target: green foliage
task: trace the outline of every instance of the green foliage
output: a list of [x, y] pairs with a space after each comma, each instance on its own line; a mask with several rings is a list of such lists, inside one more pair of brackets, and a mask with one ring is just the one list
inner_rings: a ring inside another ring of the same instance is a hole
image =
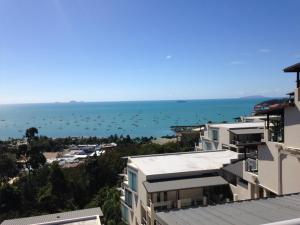
[[0, 153], [0, 187], [1, 185], [1, 184], [6, 182], [11, 178], [12, 178], [17, 175], [18, 171], [15, 158], [14, 155], [7, 153]]
[[13, 210], [18, 210], [20, 206], [20, 192], [17, 190], [18, 189], [7, 184], [0, 186], [0, 211], [3, 212], [7, 212]]
[[[0, 189], [0, 220], [16, 217], [37, 215], [100, 206], [104, 213], [106, 224], [116, 225], [122, 225], [121, 219], [119, 193], [115, 188], [119, 186], [120, 180], [118, 174], [122, 172], [126, 162], [122, 157], [130, 155], [139, 155], [177, 152], [185, 150], [183, 147], [175, 143], [169, 143], [164, 145], [160, 145], [151, 143], [152, 138], [141, 137], [132, 139], [130, 136], [119, 136], [113, 135], [107, 138], [99, 138], [95, 137], [83, 138], [67, 138], [53, 139], [45, 137], [37, 137], [37, 132], [33, 129], [26, 135], [31, 138], [28, 147], [23, 146], [15, 149], [15, 152], [18, 157], [25, 154], [29, 159], [32, 170], [28, 173], [19, 174], [19, 180], [12, 185], [5, 184]], [[82, 144], [109, 143], [114, 142], [118, 144], [118, 147], [108, 150], [102, 155], [88, 158], [84, 163], [74, 168], [62, 168], [57, 164], [47, 165], [41, 152], [56, 149], [62, 149], [71, 144]], [[15, 161], [3, 161], [1, 170], [1, 158], [0, 160], [0, 172], [3, 174], [6, 168], [16, 168]], [[10, 143], [3, 143], [2, 145], [6, 146]], [[10, 178], [12, 175], [4, 175]]]
[[105, 216], [105, 221], [109, 224], [117, 224], [121, 222], [120, 201], [120, 195], [119, 191], [117, 191], [115, 187], [111, 187], [105, 186], [103, 189], [102, 187], [87, 206], [87, 208], [94, 207], [101, 207]]
[[29, 128], [26, 130], [25, 137], [29, 139], [27, 140], [32, 140], [38, 133], [38, 129], [34, 127], [30, 127], [32, 128]]

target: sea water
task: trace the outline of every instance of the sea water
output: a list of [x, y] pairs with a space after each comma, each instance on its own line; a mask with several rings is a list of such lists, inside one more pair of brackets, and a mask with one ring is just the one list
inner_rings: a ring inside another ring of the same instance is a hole
[[83, 136], [95, 136], [104, 137], [112, 134], [138, 136], [151, 136], [158, 137], [173, 134], [169, 126], [182, 125], [197, 125], [206, 123], [210, 121], [214, 122], [233, 121], [235, 117], [243, 115], [251, 115], [254, 105], [265, 99], [224, 99], [220, 100], [198, 100], [176, 101], [146, 101], [124, 102], [72, 103], [27, 104], [9, 105], [0, 105], [0, 139], [6, 139], [10, 137], [19, 138], [25, 134], [25, 130], [30, 127], [37, 127], [40, 135], [45, 135], [50, 137]]

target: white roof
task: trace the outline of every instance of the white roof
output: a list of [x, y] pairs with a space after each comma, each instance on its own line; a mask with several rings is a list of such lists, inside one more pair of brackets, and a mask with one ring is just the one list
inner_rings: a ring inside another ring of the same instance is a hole
[[157, 155], [143, 156], [133, 157], [129, 157], [130, 160], [128, 166], [133, 165], [137, 169], [142, 171], [146, 175], [152, 175], [167, 174], [176, 173], [193, 172], [211, 170], [216, 170], [221, 168], [225, 164], [229, 164], [234, 159], [238, 159], [238, 153], [228, 150], [220, 150], [218, 151], [197, 152], [183, 153], [167, 154]]
[[208, 124], [209, 127], [214, 128], [226, 128], [230, 129], [239, 128], [250, 128], [259, 127], [263, 128], [264, 126], [264, 122], [247, 122], [243, 123], [229, 123], [213, 124]]
[[64, 225], [68, 224], [69, 225], [97, 225], [101, 224], [99, 217], [103, 217], [103, 214], [100, 208], [89, 208], [91, 209], [86, 209], [66, 212], [53, 214], [52, 214], [30, 217], [16, 219], [6, 220], [1, 223], [1, 225], [28, 225], [39, 224]]

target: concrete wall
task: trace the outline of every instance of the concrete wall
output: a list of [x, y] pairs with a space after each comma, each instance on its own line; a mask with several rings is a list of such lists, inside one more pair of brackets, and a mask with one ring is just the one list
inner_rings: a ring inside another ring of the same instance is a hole
[[262, 145], [258, 146], [258, 179], [260, 184], [275, 193], [278, 193], [279, 189], [278, 183], [279, 175], [278, 158], [279, 160], [278, 146], [277, 148], [278, 143], [272, 142], [268, 142], [264, 145]]
[[[218, 141], [209, 141], [209, 143], [213, 144], [211, 149], [208, 149], [205, 145], [204, 143], [203, 148], [205, 150], [220, 150], [224, 148], [222, 148], [222, 144], [230, 145], [229, 144], [229, 133], [228, 128], [210, 128], [208, 124], [204, 133], [204, 138], [207, 139], [212, 140], [210, 136], [209, 137], [210, 131], [208, 131], [212, 129], [214, 130], [218, 130], [219, 137]], [[204, 142], [208, 142], [208, 141], [205, 141], [204, 139]]]
[[300, 158], [290, 155], [283, 155], [281, 156], [282, 168], [282, 194], [286, 194], [300, 192]]
[[222, 146], [222, 144], [229, 145], [230, 143], [229, 131], [228, 128], [222, 128], [224, 127], [220, 128], [219, 129], [219, 144], [217, 149], [223, 149]]
[[240, 182], [239, 179], [240, 178], [237, 178], [237, 182], [236, 186], [232, 185], [230, 185], [231, 187], [232, 192], [233, 190], [233, 194], [237, 194], [238, 196], [238, 200], [244, 200], [251, 199], [251, 183], [245, 184]]
[[285, 126], [284, 130], [285, 134], [285, 144], [287, 147], [300, 148], [300, 102], [296, 100], [298, 100], [298, 91], [296, 88], [295, 95], [295, 107], [287, 107], [285, 110]]
[[142, 208], [141, 210], [142, 205], [147, 206], [147, 193], [144, 187], [143, 183], [146, 179], [146, 176], [140, 171], [135, 170], [128, 167], [127, 170], [128, 172], [131, 171], [137, 174], [137, 192], [132, 192], [133, 199], [132, 210], [129, 210], [129, 223], [130, 225], [134, 225], [136, 224], [136, 220], [140, 225], [142, 218]]

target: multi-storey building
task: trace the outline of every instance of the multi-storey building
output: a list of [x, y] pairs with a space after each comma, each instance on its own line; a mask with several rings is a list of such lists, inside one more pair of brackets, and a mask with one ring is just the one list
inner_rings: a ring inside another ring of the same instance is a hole
[[264, 138], [258, 148], [258, 153], [255, 161], [250, 161], [252, 166], [249, 166], [249, 159], [243, 160], [227, 166], [224, 169], [229, 172], [244, 180], [244, 188], [237, 188], [232, 185], [232, 189], [235, 194], [235, 199], [249, 199], [261, 197], [266, 197], [270, 195], [279, 195], [300, 192], [300, 108], [300, 84], [299, 79], [300, 67], [300, 63], [283, 70], [286, 72], [297, 72], [297, 86], [295, 91], [289, 94], [291, 98], [283, 99], [269, 100], [255, 106], [255, 110], [256, 114], [265, 116], [264, 131]]
[[221, 150], [228, 149], [240, 153], [255, 152], [257, 149], [257, 145], [260, 144], [264, 131], [264, 121], [258, 122], [251, 122], [231, 123], [211, 124], [207, 124], [204, 129], [204, 133], [200, 134], [200, 139], [199, 144], [196, 148], [196, 150], [201, 150], [205, 151], [214, 150]]
[[[193, 205], [202, 206], [211, 203], [221, 203], [233, 199], [234, 201], [260, 198], [300, 192], [300, 70], [300, 63], [284, 69], [284, 72], [297, 72], [297, 86], [295, 91], [289, 94], [290, 98], [284, 99], [269, 100], [255, 106], [255, 112], [257, 116], [254, 121], [230, 124], [207, 124], [201, 139], [202, 150], [189, 153], [182, 153], [132, 157], [128, 157], [127, 172], [123, 183], [122, 210], [124, 221], [130, 224], [146, 224], [153, 225], [155, 221], [155, 216], [160, 209], [169, 210], [176, 208], [186, 208]], [[202, 213], [201, 208], [196, 211]], [[197, 221], [197, 217], [192, 218]], [[259, 117], [259, 121], [255, 120]]]
[[228, 182], [223, 177], [222, 171], [220, 170], [223, 166], [231, 163], [239, 159], [239, 154], [228, 150], [226, 151], [195, 152], [140, 156], [128, 157], [127, 167], [122, 187], [123, 187], [121, 199], [121, 203], [123, 220], [129, 224], [135, 225], [138, 224], [145, 224], [154, 225], [154, 213], [159, 210], [185, 207], [230, 201], [232, 197]]

